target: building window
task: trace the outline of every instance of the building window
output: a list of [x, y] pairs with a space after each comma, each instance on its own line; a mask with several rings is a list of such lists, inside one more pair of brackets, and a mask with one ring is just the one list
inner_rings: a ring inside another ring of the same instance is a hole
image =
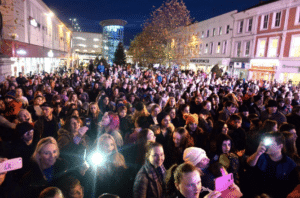
[[236, 49], [236, 56], [239, 57], [241, 56], [241, 42], [237, 42], [236, 47], [237, 51]]
[[257, 52], [257, 57], [264, 57], [265, 53], [266, 41], [266, 39], [260, 39], [259, 41], [258, 39]]
[[289, 56], [292, 57], [300, 57], [300, 35], [293, 35], [291, 41], [290, 53]]
[[223, 41], [222, 54], [226, 54], [227, 46], [227, 41]]
[[262, 28], [260, 29], [267, 29], [268, 27], [268, 25], [269, 15], [264, 15], [262, 18]]
[[219, 27], [219, 35], [222, 35], [222, 27]]
[[202, 42], [199, 46], [199, 54], [202, 54], [203, 43], [202, 45]]
[[204, 38], [205, 34], [203, 30], [202, 33], [201, 37]]
[[268, 52], [268, 57], [277, 57], [277, 52], [279, 40], [278, 38], [271, 38], [269, 39]]
[[300, 6], [299, 7], [298, 6], [296, 10], [295, 21], [295, 25], [300, 25]]
[[211, 42], [210, 45], [210, 54], [212, 54], [213, 50], [213, 42]]
[[209, 30], [207, 30], [207, 37], [209, 37]]
[[273, 27], [280, 27], [281, 13], [282, 12], [277, 12], [274, 16], [276, 17], [273, 19], [274, 23]]
[[252, 31], [253, 18], [250, 18], [248, 21], [248, 27], [247, 31], [250, 32]]
[[243, 29], [243, 25], [244, 21], [242, 20], [243, 21], [239, 21], [239, 26], [238, 33], [242, 33]]
[[213, 36], [217, 35], [216, 34], [216, 28], [213, 28]]
[[226, 34], [229, 34], [230, 26], [231, 25], [227, 25], [226, 32]]
[[205, 47], [205, 53], [208, 53], [208, 42]]
[[249, 57], [250, 53], [250, 41], [248, 41], [246, 42], [245, 51], [245, 56], [248, 57]]
[[220, 53], [221, 47], [221, 42], [218, 42], [217, 49], [216, 48], [216, 53]]

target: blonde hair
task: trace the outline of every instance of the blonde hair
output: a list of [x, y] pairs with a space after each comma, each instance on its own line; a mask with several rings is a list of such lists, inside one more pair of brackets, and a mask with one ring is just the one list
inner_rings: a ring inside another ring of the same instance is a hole
[[97, 103], [95, 102], [91, 102], [89, 105], [87, 112], [87, 115], [91, 114], [90, 113], [90, 108], [92, 105], [96, 106], [97, 112], [96, 111], [97, 117], [100, 112], [101, 112], [99, 107]]
[[56, 138], [51, 137], [48, 137], [40, 139], [32, 156], [32, 159], [37, 163], [41, 170], [41, 168], [40, 155], [41, 151], [46, 145], [50, 144], [54, 144], [57, 148], [57, 159], [59, 156], [59, 148], [56, 140], [54, 139]]
[[118, 153], [117, 146], [116, 142], [113, 136], [109, 134], [105, 133], [103, 134], [99, 137], [97, 144], [98, 142], [98, 147], [101, 147], [98, 149], [102, 150], [103, 146], [103, 143], [108, 139], [112, 140], [112, 141], [114, 145], [114, 152]]

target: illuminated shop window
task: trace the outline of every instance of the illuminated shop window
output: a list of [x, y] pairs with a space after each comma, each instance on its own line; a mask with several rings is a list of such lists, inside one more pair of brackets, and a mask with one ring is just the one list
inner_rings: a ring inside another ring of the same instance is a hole
[[266, 44], [266, 40], [264, 39], [260, 39], [262, 40], [258, 40], [257, 51], [257, 56], [260, 57], [264, 57], [265, 50]]
[[270, 38], [269, 42], [268, 57], [277, 57], [277, 52], [279, 40], [278, 38]]
[[293, 35], [291, 41], [290, 52], [289, 56], [292, 57], [300, 57], [300, 35]]

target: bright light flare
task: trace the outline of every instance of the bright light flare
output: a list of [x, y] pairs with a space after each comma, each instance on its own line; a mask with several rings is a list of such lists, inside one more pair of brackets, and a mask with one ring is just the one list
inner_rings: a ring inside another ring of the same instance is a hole
[[265, 138], [264, 141], [264, 145], [266, 146], [270, 146], [272, 144], [272, 140], [269, 138]]
[[103, 154], [99, 153], [100, 152], [97, 152], [93, 153], [90, 160], [91, 160], [93, 166], [99, 166], [103, 164], [104, 162], [104, 158]]

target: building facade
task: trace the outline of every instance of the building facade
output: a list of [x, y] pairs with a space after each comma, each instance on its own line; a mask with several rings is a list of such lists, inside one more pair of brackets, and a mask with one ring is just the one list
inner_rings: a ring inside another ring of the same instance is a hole
[[31, 74], [43, 72], [53, 72], [61, 65], [68, 65], [71, 61], [71, 44], [72, 30], [56, 17], [42, 0], [27, 0], [23, 1], [17, 0], [2, 0], [0, 7], [0, 12], [2, 13], [3, 23], [1, 47], [1, 52], [4, 56], [9, 57], [12, 62], [10, 66], [10, 71], [4, 71], [5, 75], [17, 75], [19, 71], [27, 74]]
[[77, 65], [79, 65], [84, 64], [84, 65], [88, 64], [90, 59], [94, 60], [97, 56], [98, 57], [102, 55], [102, 34], [100, 33], [80, 32], [73, 32], [72, 43], [72, 53]]
[[276, 80], [280, 82], [287, 82], [291, 80], [294, 84], [298, 84], [300, 81], [300, 77], [299, 73], [300, 69], [300, 38], [300, 27], [299, 18], [300, 0], [280, 0], [274, 1], [267, 2], [263, 5], [252, 8], [247, 11], [256, 13], [255, 22], [256, 29], [255, 36], [253, 57], [251, 57], [248, 79], [263, 80], [269, 81]]
[[176, 54], [183, 54], [183, 56], [178, 58], [180, 61], [177, 60], [182, 69], [203, 70], [201, 71], [209, 72], [214, 65], [218, 64], [221, 69], [225, 70], [229, 67], [230, 61], [231, 48], [233, 29], [234, 20], [233, 15], [238, 12], [236, 10], [201, 22], [195, 23], [187, 27], [177, 29], [172, 36], [175, 47]]
[[110, 20], [105, 20], [100, 22], [100, 24], [103, 28], [103, 49], [102, 53], [104, 58], [106, 59], [109, 64], [112, 64], [114, 59], [114, 54], [116, 50], [119, 43], [120, 42], [124, 43], [123, 42], [124, 36], [124, 27], [127, 23], [126, 21], [119, 19], [108, 19]]

